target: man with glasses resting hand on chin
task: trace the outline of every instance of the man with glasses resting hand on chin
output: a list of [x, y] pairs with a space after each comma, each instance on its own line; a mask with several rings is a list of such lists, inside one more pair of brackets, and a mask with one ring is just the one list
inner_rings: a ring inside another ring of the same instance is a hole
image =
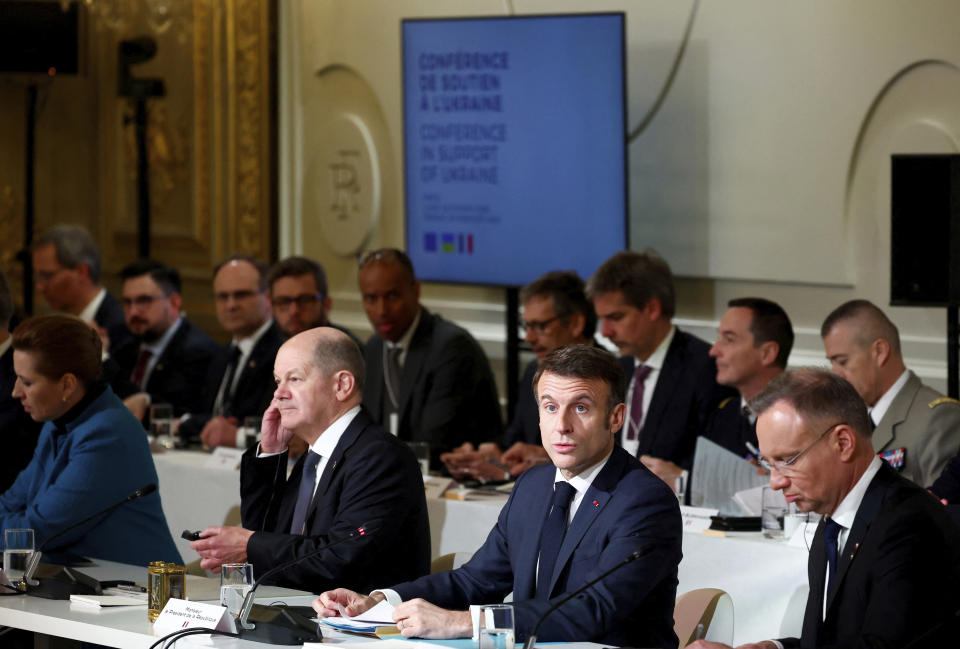
[[[789, 370], [773, 380], [750, 404], [756, 415], [761, 461], [770, 471], [770, 485], [805, 512], [814, 511], [824, 515], [810, 548], [808, 569], [810, 590], [800, 638], [769, 640], [741, 647], [773, 648], [924, 647], [956, 634], [954, 613], [960, 606], [960, 592], [956, 588], [960, 574], [960, 530], [941, 505], [924, 490], [904, 478], [874, 454], [866, 405], [849, 382], [822, 369]], [[689, 646], [693, 649], [715, 649], [726, 645], [701, 640]]]

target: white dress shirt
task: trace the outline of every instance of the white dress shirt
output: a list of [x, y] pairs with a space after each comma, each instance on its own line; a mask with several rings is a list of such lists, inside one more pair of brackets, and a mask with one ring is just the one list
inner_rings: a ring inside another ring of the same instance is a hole
[[878, 425], [889, 408], [893, 401], [905, 385], [909, 377], [909, 370], [905, 370], [891, 387], [879, 398], [874, 406], [869, 411], [870, 416], [874, 426]]

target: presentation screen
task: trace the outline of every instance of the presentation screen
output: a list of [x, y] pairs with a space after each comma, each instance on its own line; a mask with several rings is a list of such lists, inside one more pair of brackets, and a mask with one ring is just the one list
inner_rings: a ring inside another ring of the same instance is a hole
[[609, 256], [627, 245], [627, 194], [624, 14], [598, 14], [402, 20], [406, 245], [420, 280], [520, 287], [549, 270], [576, 270], [585, 279]]

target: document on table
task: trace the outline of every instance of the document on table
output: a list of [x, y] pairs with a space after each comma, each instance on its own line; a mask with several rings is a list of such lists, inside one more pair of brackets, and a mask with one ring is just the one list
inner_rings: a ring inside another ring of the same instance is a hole
[[693, 473], [690, 483], [691, 505], [699, 507], [717, 508], [720, 514], [738, 516], [745, 514], [740, 505], [732, 498], [737, 492], [769, 484], [769, 475], [759, 475], [756, 466], [721, 446], [703, 437], [698, 437], [696, 444], [693, 466]]
[[70, 603], [95, 608], [100, 608], [124, 606], [145, 606], [147, 603], [146, 599], [133, 596], [107, 595], [84, 595], [70, 594]]
[[361, 633], [376, 633], [378, 628], [385, 627], [396, 627], [392, 617], [394, 606], [384, 600], [357, 616], [343, 616], [320, 619], [322, 623], [339, 630]]

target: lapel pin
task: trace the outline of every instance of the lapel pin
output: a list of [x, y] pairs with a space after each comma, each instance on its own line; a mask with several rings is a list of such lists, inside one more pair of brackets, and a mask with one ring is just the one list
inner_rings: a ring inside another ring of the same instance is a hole
[[256, 361], [254, 360], [250, 360], [248, 364], [250, 368], [254, 368], [256, 365]]
[[592, 504], [595, 506], [593, 507], [598, 507], [599, 505], [598, 501], [596, 500], [594, 500]]

